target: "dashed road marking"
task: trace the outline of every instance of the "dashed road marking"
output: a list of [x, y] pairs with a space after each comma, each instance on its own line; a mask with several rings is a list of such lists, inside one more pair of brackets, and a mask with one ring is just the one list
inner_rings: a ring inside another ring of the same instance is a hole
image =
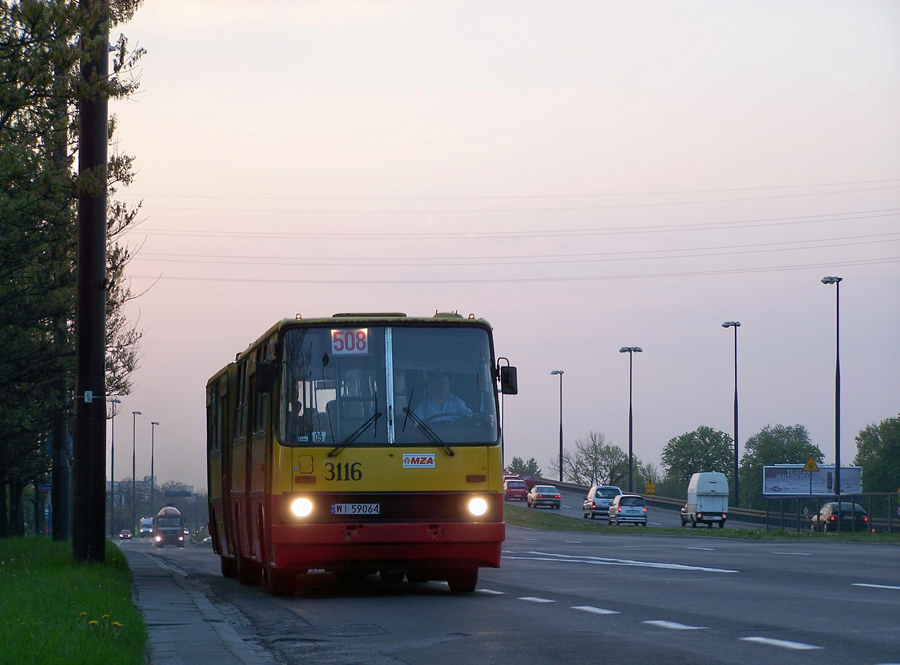
[[696, 566], [692, 566], [681, 564], [649, 562], [625, 559], [585, 556], [566, 555], [534, 551], [529, 551], [517, 556], [505, 556], [504, 559], [515, 560], [523, 560], [542, 561], [558, 563], [577, 563], [597, 565], [615, 565], [698, 572], [725, 573], [739, 573], [735, 570]]
[[556, 601], [554, 600], [536, 597], [525, 596], [527, 597], [520, 597], [519, 600], [530, 602], [539, 603], [555, 603]]
[[771, 553], [777, 555], [798, 556], [810, 556], [810, 553], [792, 552], [773, 552]]
[[862, 587], [883, 589], [894, 590], [900, 590], [900, 586], [885, 585], [865, 583], [854, 583], [851, 585]]
[[491, 595], [505, 595], [505, 592], [500, 591], [496, 590], [483, 588], [484, 589], [477, 589], [476, 592], [479, 593]]
[[714, 548], [702, 547], [687, 547], [686, 549], [690, 550], [705, 551], [715, 551], [715, 549]]
[[784, 648], [794, 650], [815, 650], [822, 649], [824, 647], [797, 642], [763, 637], [754, 636], [752, 637], [745, 637], [739, 638], [740, 640]]
[[595, 607], [591, 606], [573, 606], [571, 609], [577, 610], [600, 615], [608, 615], [619, 614], [619, 612], [602, 608]]
[[582, 541], [563, 541], [567, 544], [582, 544]]
[[675, 630], [708, 630], [708, 627], [702, 627], [692, 626], [664, 620], [649, 620], [642, 623], [663, 628]]

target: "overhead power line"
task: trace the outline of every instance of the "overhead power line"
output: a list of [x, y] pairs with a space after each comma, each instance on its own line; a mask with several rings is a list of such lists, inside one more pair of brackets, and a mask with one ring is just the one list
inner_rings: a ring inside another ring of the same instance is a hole
[[407, 258], [395, 257], [388, 259], [384, 257], [279, 257], [268, 255], [217, 255], [140, 253], [135, 256], [134, 261], [236, 265], [295, 266], [299, 265], [326, 266], [386, 267], [412, 267], [438, 264], [464, 266], [495, 264], [508, 265], [537, 265], [563, 263], [583, 263], [716, 257], [791, 251], [801, 251], [877, 244], [900, 241], [900, 232], [825, 239], [694, 248], [588, 253], [572, 253], [537, 255], [506, 255], [451, 257], [436, 256]]
[[752, 197], [637, 203], [606, 205], [556, 206], [521, 208], [471, 208], [449, 209], [322, 209], [313, 208], [305, 209], [273, 209], [152, 206], [153, 210], [197, 212], [226, 212], [278, 214], [320, 214], [324, 215], [347, 214], [375, 214], [379, 215], [390, 214], [461, 214], [555, 212], [626, 209], [697, 205], [717, 203], [731, 203], [769, 200], [868, 192], [900, 188], [900, 184], [871, 188], [788, 194]]
[[302, 279], [298, 278], [278, 279], [226, 277], [222, 278], [155, 275], [131, 275], [135, 279], [174, 281], [238, 283], [251, 284], [338, 284], [342, 285], [361, 284], [413, 285], [428, 284], [477, 284], [500, 283], [547, 283], [570, 282], [613, 281], [640, 279], [705, 276], [806, 270], [866, 265], [876, 265], [900, 263], [900, 256], [875, 259], [867, 259], [855, 261], [828, 262], [767, 267], [726, 269], [699, 271], [680, 271], [653, 273], [637, 273], [625, 275], [568, 276], [534, 277], [471, 278], [465, 279], [400, 279], [388, 280], [367, 278], [363, 279], [332, 279], [324, 278]]
[[656, 191], [554, 194], [511, 195], [406, 197], [398, 196], [347, 196], [343, 197], [297, 196], [266, 196], [195, 194], [168, 194], [150, 193], [142, 194], [123, 192], [119, 195], [140, 198], [204, 199], [239, 200], [306, 201], [437, 201], [484, 200], [518, 200], [596, 198], [638, 196], [677, 195], [753, 191], [839, 187], [892, 183], [900, 183], [900, 178], [889, 179], [808, 184], [724, 188], [684, 190], [666, 190]]

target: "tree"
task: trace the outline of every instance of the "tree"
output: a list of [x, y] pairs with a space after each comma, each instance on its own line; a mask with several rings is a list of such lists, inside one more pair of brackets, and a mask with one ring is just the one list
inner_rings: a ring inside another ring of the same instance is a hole
[[[21, 518], [17, 507], [23, 487], [49, 471], [48, 438], [65, 445], [73, 384], [75, 283], [75, 219], [78, 191], [106, 186], [111, 196], [133, 178], [132, 158], [112, 150], [106, 182], [94, 183], [72, 171], [78, 147], [77, 104], [85, 96], [103, 94], [118, 98], [130, 95], [138, 88], [132, 71], [144, 51], [129, 51], [124, 36], [118, 39], [111, 76], [107, 80], [84, 82], [80, 73], [83, 28], [94, 21], [85, 5], [64, 0], [0, 1], [0, 257], [0, 345], [5, 350], [0, 359], [0, 527], [0, 536], [20, 530]], [[122, 317], [122, 307], [132, 296], [121, 270], [132, 255], [115, 240], [134, 220], [138, 210], [112, 200], [108, 212], [108, 343], [107, 382], [119, 395], [129, 392], [128, 374], [136, 367], [137, 347], [141, 334]], [[112, 0], [110, 8], [113, 24], [129, 19], [139, 3], [132, 0]], [[109, 141], [114, 142], [115, 118], [109, 124]], [[7, 523], [7, 487], [13, 523]]]
[[[619, 446], [607, 443], [603, 433], [591, 431], [586, 438], [576, 440], [574, 454], [565, 449], [563, 456], [564, 479], [583, 486], [604, 485], [621, 485], [628, 477], [628, 456]], [[550, 460], [550, 473], [559, 476], [559, 460]], [[640, 459], [634, 458], [634, 465], [640, 477], [641, 465]]]
[[784, 463], [803, 464], [811, 457], [820, 465], [824, 459], [822, 451], [810, 441], [808, 431], [801, 425], [787, 426], [779, 425], [767, 426], [747, 440], [740, 466], [740, 483], [741, 505], [753, 508], [763, 507], [762, 478], [764, 466]]
[[539, 477], [543, 474], [535, 459], [531, 457], [526, 463], [521, 457], [513, 457], [512, 461], [507, 467], [505, 472], [509, 474], [530, 474]]
[[700, 426], [695, 430], [670, 439], [663, 450], [661, 460], [668, 476], [686, 485], [695, 472], [714, 471], [723, 473], [728, 477], [729, 483], [733, 485], [733, 441], [729, 435], [721, 431], [705, 426]]
[[889, 418], [876, 425], [872, 424], [861, 430], [855, 438], [857, 445], [857, 453], [853, 463], [862, 468], [863, 492], [894, 492], [900, 488], [900, 414], [896, 417]]

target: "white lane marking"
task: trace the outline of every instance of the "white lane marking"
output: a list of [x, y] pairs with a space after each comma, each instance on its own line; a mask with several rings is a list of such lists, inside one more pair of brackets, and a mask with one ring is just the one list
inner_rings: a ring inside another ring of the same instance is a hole
[[735, 570], [675, 564], [648, 562], [624, 559], [596, 557], [590, 556], [576, 556], [529, 551], [524, 553], [531, 556], [505, 556], [504, 558], [512, 560], [522, 560], [545, 561], [559, 563], [582, 563], [596, 565], [617, 565], [698, 572], [731, 573], [739, 573]]
[[518, 599], [529, 602], [540, 603], [555, 603], [555, 600], [545, 599], [544, 598], [525, 596], [527, 597], [521, 597]]
[[537, 541], [540, 539], [536, 538], [525, 538], [526, 541]]
[[663, 628], [675, 630], [708, 630], [708, 627], [701, 627], [693, 626], [662, 620], [651, 620], [645, 621], [643, 623]]
[[479, 593], [493, 595], [505, 595], [505, 592], [500, 591], [491, 589], [486, 589], [482, 588], [484, 589], [477, 589], [476, 592]]
[[570, 544], [582, 544], [582, 541], [574, 541], [568, 540], [570, 541], [564, 541], [565, 543]]
[[705, 551], [715, 551], [715, 549], [714, 548], [702, 547], [687, 547], [686, 549], [690, 550]]
[[810, 556], [810, 554], [808, 553], [792, 552], [772, 552], [772, 554], [777, 555], [800, 556]]
[[860, 583], [854, 583], [851, 585], [861, 587], [874, 588], [894, 590], [900, 590], [900, 586], [882, 585], [878, 584]]
[[602, 608], [595, 607], [591, 606], [573, 606], [571, 609], [582, 611], [590, 613], [602, 615], [606, 615], [619, 614], [619, 612]]
[[742, 637], [741, 640], [751, 642], [795, 650], [809, 650], [824, 649], [822, 647], [798, 642], [762, 637]]

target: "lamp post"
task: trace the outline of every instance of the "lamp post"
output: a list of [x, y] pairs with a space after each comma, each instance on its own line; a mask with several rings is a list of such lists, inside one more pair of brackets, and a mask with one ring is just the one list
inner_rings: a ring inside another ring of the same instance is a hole
[[560, 418], [559, 441], [559, 481], [563, 483], [563, 378], [564, 370], [552, 370], [551, 375], [559, 375], [560, 399]]
[[114, 426], [116, 411], [116, 405], [120, 404], [121, 400], [115, 398], [108, 400], [112, 405], [111, 410], [111, 427], [110, 450], [110, 460], [111, 464], [110, 475], [110, 537], [114, 538], [114, 516], [115, 494], [114, 465]]
[[154, 516], [154, 488], [155, 484], [154, 467], [154, 451], [155, 441], [154, 443], [155, 426], [159, 426], [159, 422], [153, 421], [151, 424], [151, 465], [150, 488], [150, 516]]
[[738, 412], [738, 329], [741, 324], [739, 321], [731, 321], [721, 324], [725, 328], [733, 327], [734, 331], [734, 419], [733, 423], [734, 439], [734, 506], [739, 507], [739, 473]]
[[133, 411], [133, 446], [132, 469], [132, 521], [131, 526], [132, 533], [134, 533], [136, 521], [136, 489], [135, 480], [136, 466], [135, 462], [136, 458], [135, 452], [136, 450], [136, 417], [143, 414], [139, 411]]
[[633, 419], [632, 398], [633, 354], [642, 352], [641, 347], [621, 347], [620, 353], [629, 353], [629, 493], [633, 493]]
[[[835, 461], [834, 482], [835, 496], [840, 508], [840, 496], [841, 492], [840, 473], [840, 357], [839, 353], [840, 345], [840, 333], [839, 285], [842, 280], [842, 277], [832, 276], [827, 276], [821, 279], [822, 283], [827, 285], [834, 284], [836, 287], [836, 359], [835, 382]], [[838, 528], [840, 531], [840, 518], [838, 521]]]

